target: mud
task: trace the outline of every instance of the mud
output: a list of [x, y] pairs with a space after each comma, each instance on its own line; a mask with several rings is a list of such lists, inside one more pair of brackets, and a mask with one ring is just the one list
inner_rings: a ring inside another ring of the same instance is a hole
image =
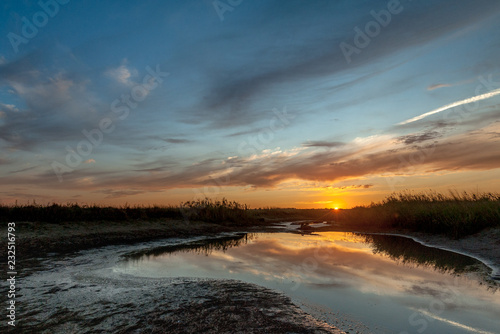
[[[113, 246], [84, 251], [71, 255], [53, 256], [40, 260], [37, 269], [19, 281], [15, 332], [32, 333], [203, 333], [343, 333], [333, 327], [308, 315], [283, 294], [251, 284], [233, 280], [216, 280], [185, 278], [160, 279], [131, 277], [113, 272], [111, 268], [128, 253], [144, 248], [140, 245], [128, 246]], [[159, 244], [177, 244], [198, 238], [177, 238], [157, 242]]]

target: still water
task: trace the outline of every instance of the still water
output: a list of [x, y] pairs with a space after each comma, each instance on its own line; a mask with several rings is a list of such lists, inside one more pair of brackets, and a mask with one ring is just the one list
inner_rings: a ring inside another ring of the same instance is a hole
[[[485, 269], [479, 261], [463, 255], [427, 247], [407, 238], [381, 235], [364, 235], [336, 232], [321, 232], [305, 235], [290, 233], [272, 233], [252, 234], [175, 246], [157, 248], [134, 254], [114, 268], [115, 272], [142, 277], [199, 277], [241, 280], [281, 291], [289, 296], [309, 313], [345, 330], [367, 332], [366, 327], [373, 333], [500, 333], [500, 292], [477, 279], [470, 278], [469, 272]], [[366, 324], [364, 331], [358, 323]]]

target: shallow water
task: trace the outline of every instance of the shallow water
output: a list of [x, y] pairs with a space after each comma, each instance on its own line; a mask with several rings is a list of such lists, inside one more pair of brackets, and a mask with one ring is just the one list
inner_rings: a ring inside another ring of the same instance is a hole
[[499, 333], [500, 295], [496, 290], [469, 276], [470, 271], [484, 270], [481, 263], [466, 256], [423, 246], [407, 238], [377, 235], [360, 235], [336, 232], [322, 232], [306, 235], [291, 233], [263, 233], [173, 246], [159, 247], [135, 253], [113, 267], [115, 273], [143, 277], [198, 277], [234, 279], [257, 284], [284, 292], [308, 312], [340, 328], [351, 332], [398, 333]]

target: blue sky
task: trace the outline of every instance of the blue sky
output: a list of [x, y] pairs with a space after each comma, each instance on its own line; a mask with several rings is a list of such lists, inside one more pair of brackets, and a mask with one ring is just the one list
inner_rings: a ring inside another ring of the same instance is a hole
[[[0, 124], [0, 202], [9, 203], [16, 201], [108, 203], [175, 203], [201, 197], [227, 197], [258, 206], [288, 206], [305, 207], [350, 206], [381, 199], [390, 192], [411, 189], [499, 191], [500, 139], [500, 61], [500, 2], [491, 0], [465, 1], [251, 1], [247, 0], [195, 1], [50, 1], [3, 1], [0, 18]], [[433, 114], [411, 122], [417, 116], [442, 109]]]

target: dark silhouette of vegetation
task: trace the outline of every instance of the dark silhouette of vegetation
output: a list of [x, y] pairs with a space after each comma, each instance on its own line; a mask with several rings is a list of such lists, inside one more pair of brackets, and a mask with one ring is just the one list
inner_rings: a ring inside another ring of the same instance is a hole
[[80, 205], [71, 203], [64, 205], [57, 204], [45, 205], [33, 204], [5, 206], [0, 204], [0, 222], [13, 221], [47, 222], [52, 223], [103, 221], [114, 221], [176, 219], [214, 223], [230, 223], [234, 225], [260, 225], [275, 221], [286, 220], [310, 220], [336, 222], [347, 228], [374, 229], [399, 228], [436, 234], [444, 234], [454, 238], [458, 238], [478, 232], [485, 228], [500, 226], [500, 194], [486, 193], [481, 194], [457, 193], [452, 192], [448, 195], [431, 192], [414, 194], [409, 192], [404, 192], [391, 195], [381, 202], [362, 207], [335, 211], [328, 209], [261, 208], [257, 209], [250, 209], [245, 205], [234, 201], [205, 199], [185, 202], [178, 206], [128, 206], [116, 207], [93, 205]]
[[180, 211], [185, 219], [216, 223], [225, 222], [233, 222], [246, 223], [253, 222], [252, 216], [246, 204], [241, 204], [235, 201], [230, 201], [224, 198], [221, 200], [213, 200], [206, 198], [202, 200], [190, 201], [181, 204]]
[[415, 194], [408, 192], [389, 195], [383, 202], [364, 207], [356, 207], [352, 209], [339, 211], [338, 221], [349, 224], [379, 227], [394, 227], [435, 234], [444, 234], [454, 238], [458, 238], [476, 233], [486, 228], [500, 226], [500, 194], [486, 193], [481, 194], [457, 193], [452, 192], [448, 195], [437, 193], [421, 193]]
[[0, 206], [0, 221], [19, 221], [42, 222], [54, 223], [96, 221], [116, 221], [157, 219], [166, 218], [181, 219], [182, 215], [178, 207], [168, 206], [136, 206], [134, 207], [127, 205], [120, 207], [116, 207], [93, 205], [81, 205], [70, 203], [63, 205], [59, 204], [43, 205], [33, 203], [33, 204], [6, 206]]
[[385, 235], [364, 235], [365, 241], [373, 245], [375, 254], [383, 254], [388, 256], [394, 260], [406, 264], [411, 264], [429, 266], [441, 271], [446, 272], [460, 273], [466, 271], [473, 266], [478, 266], [483, 264], [479, 261], [467, 256], [435, 248], [427, 247], [413, 240], [404, 237]]
[[164, 246], [128, 254], [127, 257], [131, 259], [138, 259], [144, 256], [148, 257], [153, 256], [153, 257], [176, 252], [183, 252], [200, 254], [205, 255], [209, 255], [214, 251], [221, 251], [226, 252], [228, 249], [242, 245], [255, 238], [255, 234], [248, 234], [248, 233], [219, 238], [213, 238], [190, 242], [177, 245], [172, 245]]
[[17, 204], [10, 206], [0, 204], [0, 222], [15, 221], [22, 221], [56, 223], [75, 222], [108, 221], [147, 220], [168, 219], [179, 219], [218, 223], [230, 222], [237, 223], [249, 223], [253, 221], [252, 216], [247, 206], [227, 199], [213, 200], [207, 199], [185, 202], [178, 206], [134, 206], [126, 205], [119, 207], [92, 205], [79, 205], [75, 203], [42, 205], [36, 203], [21, 205]]

